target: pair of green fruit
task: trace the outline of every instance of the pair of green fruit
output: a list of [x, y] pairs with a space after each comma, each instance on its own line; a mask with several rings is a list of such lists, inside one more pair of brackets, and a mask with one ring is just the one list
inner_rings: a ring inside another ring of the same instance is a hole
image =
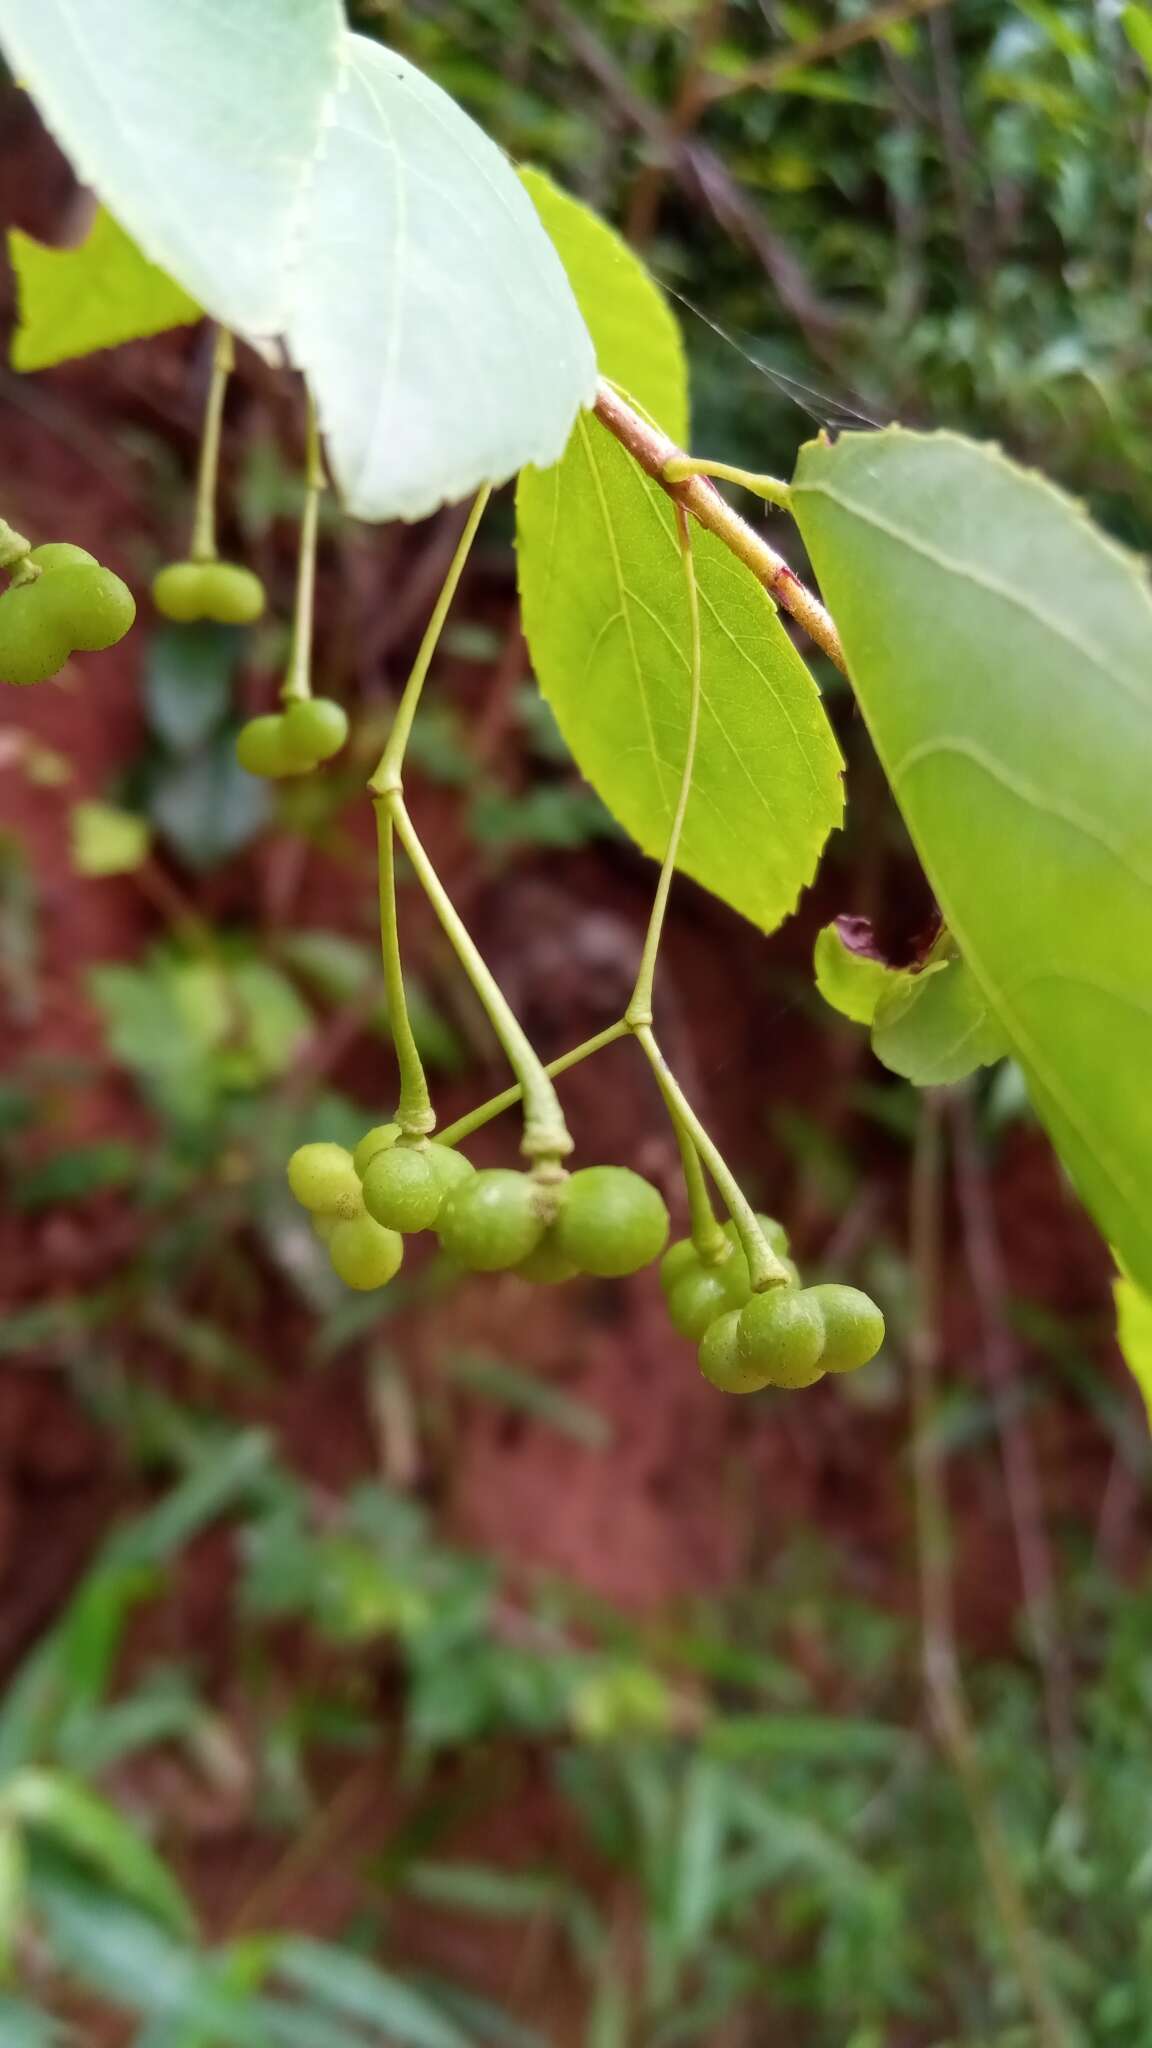
[[[719, 1259], [704, 1259], [690, 1238], [673, 1243], [662, 1259], [660, 1278], [670, 1319], [680, 1335], [698, 1344], [712, 1324], [726, 1312], [743, 1307], [753, 1296], [749, 1268], [734, 1222], [724, 1225], [725, 1254]], [[799, 1269], [788, 1256], [789, 1238], [782, 1224], [762, 1213], [756, 1219], [773, 1252], [782, 1260], [793, 1286], [800, 1283]]]
[[321, 696], [294, 701], [284, 712], [263, 715], [248, 721], [239, 731], [236, 741], [236, 759], [248, 773], [262, 778], [277, 779], [304, 774], [335, 755], [345, 743], [349, 728], [348, 716], [339, 703]]
[[59, 542], [42, 544], [22, 559], [40, 572], [38, 576], [14, 580], [0, 598], [0, 679], [19, 686], [39, 683], [58, 673], [74, 651], [100, 651], [118, 643], [135, 621], [136, 603], [124, 582], [81, 547]]
[[265, 592], [259, 577], [242, 565], [213, 561], [180, 561], [159, 569], [152, 583], [152, 599], [159, 613], [178, 624], [206, 620], [225, 624], [246, 625], [259, 619], [265, 607]]
[[[540, 1284], [554, 1284], [582, 1272], [604, 1278], [630, 1274], [660, 1255], [668, 1235], [668, 1213], [658, 1190], [628, 1169], [608, 1166], [583, 1169], [554, 1187], [512, 1169], [476, 1170], [462, 1154], [444, 1145], [404, 1142], [397, 1124], [370, 1129], [353, 1153], [331, 1143], [304, 1145], [289, 1160], [288, 1179], [293, 1195], [319, 1219], [336, 1218], [333, 1226], [319, 1225], [335, 1268], [352, 1287], [380, 1286], [399, 1269], [401, 1236], [434, 1227], [444, 1250], [464, 1268], [489, 1272], [512, 1270]], [[382, 1279], [352, 1275], [382, 1272], [392, 1258], [395, 1262]], [[343, 1226], [357, 1224], [355, 1235]]]
[[814, 1384], [828, 1372], [845, 1373], [859, 1369], [878, 1353], [886, 1331], [882, 1313], [866, 1294], [849, 1286], [831, 1283], [806, 1288], [788, 1285], [755, 1295], [740, 1308], [728, 1310], [709, 1326], [699, 1345], [700, 1370], [712, 1384], [727, 1392], [751, 1393], [769, 1386], [796, 1389]]

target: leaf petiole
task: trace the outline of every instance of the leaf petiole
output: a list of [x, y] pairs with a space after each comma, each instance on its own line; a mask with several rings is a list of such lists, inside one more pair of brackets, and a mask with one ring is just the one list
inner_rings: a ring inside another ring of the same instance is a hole
[[678, 454], [663, 463], [662, 481], [675, 484], [700, 476], [732, 482], [764, 500], [785, 510], [790, 510], [791, 494], [789, 485], [782, 480], [719, 461]]

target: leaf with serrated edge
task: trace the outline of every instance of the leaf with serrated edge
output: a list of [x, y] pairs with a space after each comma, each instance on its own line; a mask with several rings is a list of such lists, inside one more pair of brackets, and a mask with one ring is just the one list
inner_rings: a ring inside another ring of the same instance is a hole
[[[596, 420], [580, 420], [564, 462], [545, 475], [525, 472], [518, 493], [518, 547], [524, 623], [538, 680], [580, 769], [645, 853], [663, 855], [677, 795], [686, 739], [690, 675], [687, 597], [672, 504]], [[781, 923], [814, 872], [824, 841], [842, 817], [841, 759], [814, 684], [762, 587], [712, 535], [693, 531], [702, 631], [702, 706], [697, 761], [677, 866], [766, 931]]]
[[894, 429], [803, 449], [792, 492], [796, 514], [842, 636], [854, 684], [888, 776], [951, 930], [1026, 1073], [1033, 1099], [1090, 1210], [1142, 1285], [1152, 1291], [1152, 808], [1152, 597], [1136, 562], [1103, 536], [1072, 501], [998, 453], [951, 435], [920, 436]]
[[893, 985], [879, 997], [872, 1022], [872, 1048], [876, 1057], [892, 1071], [922, 1087], [941, 1086], [960, 1081], [980, 1067], [1002, 1058], [1008, 1049], [999, 1021], [991, 1015], [981, 989], [964, 961], [953, 953], [918, 973], [893, 976]]
[[274, 336], [283, 326], [290, 266], [345, 47], [341, 0], [280, 0], [272, 23], [267, 0], [168, 0], [0, 0], [0, 42], [14, 76], [28, 89], [73, 164], [153, 262], [169, 273], [213, 316], [248, 336]]
[[637, 401], [676, 443], [686, 446], [689, 434], [688, 369], [678, 324], [658, 286], [627, 244], [602, 220], [536, 169], [523, 169], [519, 175], [561, 259], [593, 342], [600, 371]]
[[829, 1006], [852, 1022], [870, 1026], [878, 1003], [900, 971], [887, 966], [883, 961], [853, 950], [846, 945], [834, 921], [820, 930], [815, 944], [813, 964], [817, 989]]
[[19, 320], [10, 348], [13, 367], [24, 373], [200, 320], [201, 308], [172, 278], [151, 262], [105, 209], [100, 208], [84, 241], [77, 248], [49, 248], [14, 228], [8, 233], [9, 250], [18, 288]]
[[333, 472], [349, 510], [366, 519], [418, 519], [488, 483], [505, 481], [526, 463], [550, 464], [559, 458], [579, 409], [595, 398], [596, 366], [592, 345], [558, 258], [521, 183], [504, 155], [443, 91], [396, 53], [352, 34], [349, 66], [313, 185], [286, 337], [292, 358], [306, 374], [316, 399]]

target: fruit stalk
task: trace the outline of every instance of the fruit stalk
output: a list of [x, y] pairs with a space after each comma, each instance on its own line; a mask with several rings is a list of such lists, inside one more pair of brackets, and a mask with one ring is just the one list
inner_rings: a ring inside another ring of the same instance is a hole
[[326, 477], [314, 404], [309, 394], [307, 402], [307, 425], [305, 495], [300, 527], [292, 639], [285, 679], [280, 694], [285, 704], [310, 698], [316, 560], [320, 495], [326, 487]]
[[189, 560], [199, 563], [214, 563], [217, 558], [216, 521], [216, 495], [224, 401], [227, 383], [235, 363], [235, 350], [231, 332], [217, 326], [203, 422]]
[[433, 1132], [436, 1120], [422, 1062], [411, 1024], [406, 997], [398, 927], [395, 884], [394, 825], [386, 803], [377, 799], [376, 813], [381, 944], [388, 1017], [399, 1073], [399, 1091], [396, 1119], [405, 1137], [422, 1138]]

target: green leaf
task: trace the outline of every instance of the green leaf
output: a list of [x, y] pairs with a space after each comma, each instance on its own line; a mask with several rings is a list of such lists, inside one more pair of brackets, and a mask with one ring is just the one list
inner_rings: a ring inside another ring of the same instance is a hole
[[690, 432], [687, 367], [679, 328], [663, 294], [627, 244], [591, 210], [562, 191], [542, 171], [527, 169], [519, 174], [562, 261], [594, 345], [600, 374], [623, 388], [677, 443], [686, 444]]
[[46, 247], [15, 228], [9, 232], [9, 252], [18, 287], [19, 322], [11, 344], [11, 363], [17, 371], [31, 371], [201, 319], [201, 309], [173, 279], [150, 261], [107, 211], [100, 208], [86, 239], [78, 248]]
[[963, 958], [1026, 1073], [1033, 1101], [1097, 1222], [1142, 1285], [1152, 1291], [1152, 1095], [1147, 1080], [1152, 1008], [1152, 599], [1137, 564], [1101, 535], [1073, 503], [999, 454], [951, 435], [919, 436], [894, 429], [803, 449], [793, 494], [797, 517], [844, 641], [854, 683], [888, 777]]
[[1146, 5], [1129, 5], [1122, 10], [1121, 23], [1129, 43], [1148, 71], [1152, 74], [1152, 10]]
[[54, 1771], [28, 1766], [3, 1789], [3, 1812], [27, 1829], [48, 1836], [75, 1857], [99, 1873], [112, 1886], [176, 1930], [187, 1930], [193, 1923], [192, 1909], [165, 1863], [129, 1822], [78, 1780]]
[[814, 949], [814, 970], [817, 989], [830, 1006], [852, 1022], [870, 1026], [878, 1003], [897, 972], [883, 962], [856, 951], [846, 945], [835, 923], [830, 923], [819, 932]]
[[[517, 489], [519, 566], [524, 622], [537, 677], [580, 769], [644, 852], [660, 858], [666, 845], [683, 763], [689, 696], [689, 623], [687, 597], [672, 504], [596, 420], [580, 420], [564, 461], [545, 476], [528, 470]], [[763, 589], [711, 534], [696, 532], [693, 541], [702, 620], [702, 709], [696, 769], [677, 866], [765, 930], [772, 930], [791, 911], [842, 811], [839, 753], [814, 684]]]
[[243, 638], [240, 629], [205, 621], [161, 627], [152, 637], [148, 650], [144, 683], [145, 701], [151, 728], [174, 754], [193, 753], [225, 722], [230, 709], [233, 678]]
[[5, 2048], [64, 2048], [66, 2037], [60, 2023], [37, 2006], [0, 1995], [0, 2036]]
[[198, 0], [196, 5], [160, 5], [148, 0], [0, 0], [0, 46], [84, 181], [90, 184], [141, 249], [213, 316], [247, 335], [270, 336], [282, 331], [301, 210], [312, 180], [339, 75], [343, 43], [341, 0], [284, 0], [271, 19], [266, 0]]
[[267, 784], [247, 774], [236, 760], [232, 737], [222, 734], [203, 750], [186, 756], [163, 770], [153, 785], [149, 806], [158, 831], [174, 852], [190, 868], [201, 874], [225, 862], [251, 842], [265, 826], [272, 806]]
[[350, 2019], [381, 2028], [395, 2048], [470, 2048], [466, 2037], [420, 1991], [351, 1952], [303, 1937], [288, 1937], [278, 1945], [275, 1961], [276, 1975], [309, 1998]]
[[1152, 1428], [1152, 1299], [1128, 1277], [1118, 1277], [1113, 1284], [1117, 1323], [1117, 1341], [1125, 1362], [1139, 1386]]
[[102, 802], [90, 801], [73, 806], [70, 821], [72, 863], [77, 873], [90, 878], [103, 877], [133, 872], [148, 858], [150, 832], [147, 820], [135, 813]]
[[919, 973], [899, 974], [877, 1003], [872, 1029], [872, 1050], [887, 1068], [921, 1087], [946, 1085], [963, 1079], [981, 1065], [993, 1063], [1008, 1052], [1007, 1040], [998, 1021], [990, 1012], [984, 995], [963, 960], [952, 950], [950, 957], [933, 958]]
[[351, 34], [346, 74], [313, 181], [287, 330], [290, 354], [307, 376], [317, 402], [331, 465], [349, 511], [368, 519], [417, 519], [489, 482], [505, 481], [526, 463], [552, 464], [560, 456], [578, 409], [595, 397], [596, 367], [592, 346], [558, 259], [519, 180], [503, 155], [444, 92], [395, 52]]

